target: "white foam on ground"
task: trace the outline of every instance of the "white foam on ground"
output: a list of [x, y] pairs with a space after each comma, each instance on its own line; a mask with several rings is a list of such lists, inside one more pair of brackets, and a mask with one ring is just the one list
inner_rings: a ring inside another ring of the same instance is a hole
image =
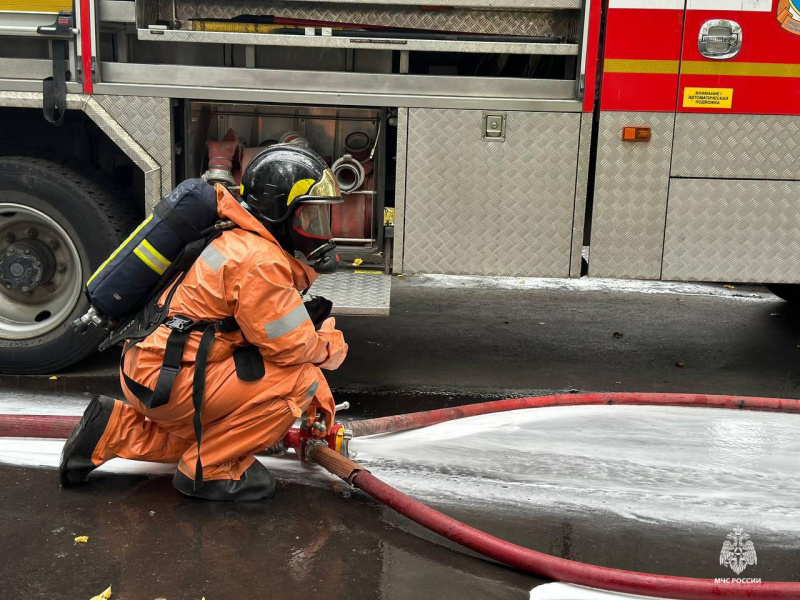
[[700, 524], [721, 530], [740, 524], [752, 534], [766, 530], [787, 536], [800, 531], [800, 469], [796, 466], [800, 450], [800, 415], [714, 409], [631, 406], [586, 406], [531, 409], [457, 420], [413, 431], [354, 439], [350, 447], [358, 453], [357, 461], [388, 483], [423, 501], [502, 513], [520, 517], [540, 507], [591, 515], [612, 512], [628, 519], [649, 523]]
[[569, 584], [559, 583], [551, 583], [542, 585], [532, 589], [530, 593], [530, 600], [658, 600], [651, 596], [643, 596], [604, 591], [586, 587]]
[[[0, 414], [53, 415], [81, 416], [92, 397], [91, 393], [66, 395], [61, 394], [45, 395], [19, 391], [4, 391], [0, 397]], [[64, 440], [29, 438], [0, 438], [0, 464], [5, 464], [26, 467], [57, 468]], [[301, 464], [293, 453], [289, 453], [285, 456], [277, 457], [258, 457], [260, 461], [270, 469], [276, 477], [289, 481], [301, 481], [316, 484], [325, 484], [339, 480], [320, 467], [309, 467]], [[97, 473], [113, 473], [146, 475], [171, 474], [175, 472], [176, 465], [119, 459], [114, 459], [97, 469]]]
[[717, 297], [745, 301], [768, 302], [779, 302], [778, 298], [764, 289], [748, 287], [741, 290], [737, 285], [730, 289], [718, 284], [683, 282], [632, 280], [582, 277], [573, 279], [561, 278], [532, 278], [427, 274], [404, 278], [407, 284], [446, 288], [524, 290], [558, 290], [595, 291], [648, 294], [667, 294]]
[[[65, 440], [30, 438], [0, 438], [0, 463], [14, 466], [56, 469], [59, 464], [61, 451]], [[303, 466], [292, 452], [282, 457], [257, 457], [276, 477], [287, 481], [311, 483], [317, 485], [322, 485], [339, 480], [320, 467]], [[97, 469], [95, 473], [108, 473], [146, 475], [174, 474], [177, 465], [115, 458]]]
[[0, 414], [52, 415], [82, 415], [92, 398], [92, 394], [67, 394], [56, 392], [50, 394], [36, 393], [14, 390], [3, 390], [0, 394]]
[[[523, 514], [540, 506], [583, 513], [610, 512], [642, 522], [702, 523], [718, 529], [740, 524], [753, 534], [763, 529], [789, 535], [800, 532], [800, 469], [796, 468], [800, 450], [800, 415], [692, 408], [615, 406], [541, 408], [468, 418], [413, 431], [354, 439], [350, 447], [359, 454], [356, 459], [388, 483], [424, 501]], [[57, 468], [63, 442], [59, 440], [0, 438], [0, 463], [32, 467]], [[5, 392], [0, 400], [0, 413], [81, 415], [90, 397], [52, 398]], [[280, 478], [326, 484], [335, 479], [320, 468], [305, 467], [292, 455], [259, 459]], [[97, 471], [148, 474], [172, 473], [175, 466], [114, 459]]]

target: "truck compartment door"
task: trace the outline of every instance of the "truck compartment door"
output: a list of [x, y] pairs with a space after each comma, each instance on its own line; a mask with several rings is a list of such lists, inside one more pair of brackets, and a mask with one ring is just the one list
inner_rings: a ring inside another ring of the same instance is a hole
[[674, 138], [662, 278], [754, 282], [800, 282], [800, 264], [797, 260], [800, 214], [798, 199], [800, 174], [794, 166], [800, 130], [800, 108], [795, 100], [800, 92], [800, 13], [797, 0], [688, 0]]
[[[665, 214], [667, 209], [670, 161], [675, 113], [684, 15], [684, 0], [610, 0], [606, 20], [601, 99], [590, 246], [589, 276], [652, 279], [660, 277]], [[628, 126], [650, 127], [650, 141], [626, 141], [621, 132]]]

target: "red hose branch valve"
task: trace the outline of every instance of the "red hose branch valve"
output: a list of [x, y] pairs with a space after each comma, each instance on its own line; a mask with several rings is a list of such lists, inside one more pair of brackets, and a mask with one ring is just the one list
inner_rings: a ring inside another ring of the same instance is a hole
[[317, 437], [312, 434], [312, 428], [295, 427], [289, 430], [283, 440], [283, 446], [285, 450], [293, 449], [298, 456], [299, 460], [304, 463], [309, 463], [307, 456], [309, 446], [314, 444], [321, 445], [325, 445], [336, 452], [346, 457], [349, 457], [349, 441], [353, 436], [352, 431], [345, 428], [341, 423], [335, 423], [326, 437]]

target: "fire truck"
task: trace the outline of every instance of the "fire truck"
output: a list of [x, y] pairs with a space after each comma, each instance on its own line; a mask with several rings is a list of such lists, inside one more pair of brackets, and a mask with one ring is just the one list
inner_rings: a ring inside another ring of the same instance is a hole
[[333, 298], [341, 314], [388, 314], [392, 272], [531, 277], [575, 277], [768, 283], [787, 300], [797, 296], [800, 279], [800, 175], [795, 163], [800, 145], [800, 3], [795, 0], [430, 0], [423, 5], [405, 0], [0, 0], [0, 372], [53, 372], [91, 354], [99, 339], [75, 334], [69, 324], [88, 307], [82, 291], [87, 278], [145, 214], [181, 180], [198, 176], [236, 188], [244, 164], [261, 148], [279, 142], [304, 143], [321, 154], [334, 168], [346, 201], [332, 213], [332, 225], [343, 263], [358, 266], [321, 279], [311, 290]]

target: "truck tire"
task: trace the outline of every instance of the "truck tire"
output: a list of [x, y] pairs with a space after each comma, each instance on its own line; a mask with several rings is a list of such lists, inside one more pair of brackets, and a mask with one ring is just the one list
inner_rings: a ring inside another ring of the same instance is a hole
[[774, 294], [784, 300], [791, 303], [796, 304], [800, 303], [800, 284], [767, 284], [766, 287]]
[[102, 334], [94, 329], [81, 336], [73, 331], [71, 323], [88, 309], [88, 301], [83, 293], [86, 280], [117, 246], [135, 219], [130, 208], [98, 172], [89, 176], [55, 162], [30, 157], [0, 157], [0, 374], [38, 374], [58, 371], [90, 355], [96, 350]]

